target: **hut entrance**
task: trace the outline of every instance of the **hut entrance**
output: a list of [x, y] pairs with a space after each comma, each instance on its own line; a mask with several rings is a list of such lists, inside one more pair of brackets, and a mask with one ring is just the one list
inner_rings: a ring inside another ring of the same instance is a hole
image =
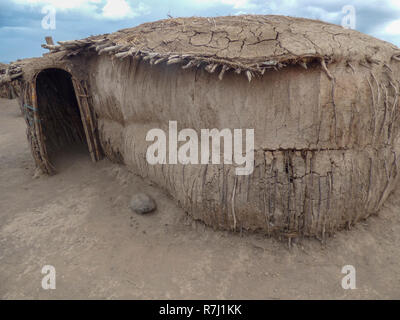
[[36, 80], [36, 90], [37, 108], [40, 120], [40, 125], [43, 136], [42, 144], [44, 144], [45, 156], [49, 162], [57, 166], [58, 159], [65, 158], [65, 152], [76, 154], [89, 151], [93, 161], [97, 161], [100, 157], [96, 147], [98, 143], [96, 136], [92, 111], [90, 109], [86, 88], [79, 82], [72, 78], [71, 74], [61, 69], [45, 69], [38, 74]]

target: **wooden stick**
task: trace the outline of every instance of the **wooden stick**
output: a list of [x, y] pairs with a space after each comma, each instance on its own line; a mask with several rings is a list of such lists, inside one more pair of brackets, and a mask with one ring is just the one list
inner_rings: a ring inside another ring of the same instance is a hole
[[45, 37], [46, 44], [49, 45], [54, 45], [54, 42], [51, 36], [46, 36], [48, 37]]
[[81, 87], [79, 81], [76, 79], [72, 79], [73, 84], [77, 98], [78, 103], [81, 116], [82, 122], [86, 136], [86, 138], [90, 155], [93, 162], [96, 162], [96, 157], [94, 153], [94, 150], [92, 142], [92, 138], [90, 134], [88, 133], [90, 132], [88, 124], [89, 117], [86, 111], [86, 109], [82, 102], [82, 97], [83, 93], [81, 91]]
[[233, 187], [231, 203], [232, 209], [232, 213], [234, 225], [233, 226], [233, 231], [236, 231], [236, 227], [237, 223], [235, 209], [235, 198], [237, 183], [237, 176], [235, 176], [234, 186]]

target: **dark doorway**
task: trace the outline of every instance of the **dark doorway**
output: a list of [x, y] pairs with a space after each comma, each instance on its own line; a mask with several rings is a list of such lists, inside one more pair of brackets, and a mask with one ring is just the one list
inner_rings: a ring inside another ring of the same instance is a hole
[[39, 73], [37, 77], [36, 84], [37, 99], [38, 109], [47, 151], [50, 161], [54, 164], [59, 158], [67, 153], [84, 153], [89, 156], [85, 132], [82, 121], [79, 107], [72, 80], [71, 74], [61, 69], [46, 69]]

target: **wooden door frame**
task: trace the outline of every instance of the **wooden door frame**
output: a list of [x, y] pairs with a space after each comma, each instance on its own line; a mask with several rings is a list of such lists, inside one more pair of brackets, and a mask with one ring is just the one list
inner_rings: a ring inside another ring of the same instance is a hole
[[70, 71], [59, 67], [48, 67], [36, 73], [31, 82], [28, 82], [25, 90], [29, 92], [24, 93], [22, 106], [28, 128], [28, 139], [31, 144], [32, 154], [38, 167], [46, 174], [55, 174], [56, 170], [49, 160], [43, 129], [39, 113], [40, 106], [38, 105], [37, 94], [37, 78], [40, 73], [49, 69], [56, 69], [64, 71], [70, 75], [79, 109], [89, 151], [92, 161], [97, 162], [103, 158], [103, 153], [99, 137], [97, 126], [97, 118], [94, 111], [92, 101], [86, 81], [75, 78]]

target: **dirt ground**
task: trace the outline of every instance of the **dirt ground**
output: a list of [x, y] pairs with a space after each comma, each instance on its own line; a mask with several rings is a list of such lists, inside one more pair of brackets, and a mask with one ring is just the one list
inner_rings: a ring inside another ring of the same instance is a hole
[[[60, 155], [56, 162], [60, 174], [50, 177], [44, 176], [33, 178], [35, 170], [25, 135], [25, 125], [16, 101], [0, 99], [0, 299], [7, 299], [273, 299], [400, 299], [400, 189], [391, 197], [377, 217], [372, 217], [350, 230], [339, 233], [324, 245], [317, 241], [304, 239], [288, 248], [288, 244], [259, 235], [235, 234], [213, 230], [191, 220], [165, 195], [139, 178], [128, 173], [125, 168], [105, 160], [94, 164], [86, 151], [77, 149]], [[157, 200], [158, 209], [153, 215], [141, 216], [132, 213], [128, 207], [130, 196], [137, 191], [146, 191]], [[43, 290], [41, 286], [42, 277], [41, 270], [44, 265], [53, 265], [56, 270], [56, 290]], [[341, 272], [343, 265], [353, 265], [356, 269], [356, 290], [344, 290], [340, 285], [344, 276]]]

